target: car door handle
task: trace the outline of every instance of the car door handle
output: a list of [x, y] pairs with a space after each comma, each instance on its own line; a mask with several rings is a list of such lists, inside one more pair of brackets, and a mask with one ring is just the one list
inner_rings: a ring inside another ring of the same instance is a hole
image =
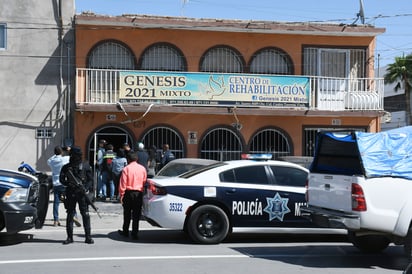
[[237, 190], [233, 188], [231, 189], [226, 190], [226, 194], [234, 194], [236, 191]]

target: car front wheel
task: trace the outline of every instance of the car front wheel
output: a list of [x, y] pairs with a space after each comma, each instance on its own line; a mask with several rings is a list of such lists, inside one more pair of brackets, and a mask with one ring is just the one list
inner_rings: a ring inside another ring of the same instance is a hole
[[216, 206], [212, 205], [202, 205], [195, 209], [190, 216], [187, 228], [190, 238], [195, 242], [203, 244], [217, 244], [225, 239], [229, 231], [229, 220], [225, 212], [220, 208]]

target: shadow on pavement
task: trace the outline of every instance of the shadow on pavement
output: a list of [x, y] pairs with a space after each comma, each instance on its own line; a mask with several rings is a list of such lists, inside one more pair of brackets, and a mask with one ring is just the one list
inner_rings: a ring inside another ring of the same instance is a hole
[[135, 240], [130, 237], [126, 237], [119, 234], [117, 230], [106, 234], [96, 235], [93, 237], [107, 237], [115, 241], [132, 242], [140, 243], [161, 244], [169, 243], [186, 244], [190, 244], [192, 243], [188, 237], [183, 231], [177, 230], [145, 230], [139, 231], [138, 235], [139, 239]]
[[407, 267], [409, 260], [404, 256], [402, 247], [394, 246], [388, 247], [384, 252], [378, 253], [363, 253], [356, 248], [350, 245], [339, 245], [339, 242], [335, 245], [311, 245], [309, 242], [307, 245], [277, 246], [270, 247], [266, 246], [254, 247], [237, 247], [231, 249], [251, 257], [263, 259], [280, 261], [288, 264], [299, 265], [311, 268], [318, 268], [322, 273], [322, 269], [335, 268], [347, 269], [356, 268], [374, 269], [379, 268], [402, 271]]

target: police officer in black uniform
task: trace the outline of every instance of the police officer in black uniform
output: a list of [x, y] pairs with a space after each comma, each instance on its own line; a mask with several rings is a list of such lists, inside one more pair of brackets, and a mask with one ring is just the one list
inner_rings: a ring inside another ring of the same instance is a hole
[[[95, 243], [91, 237], [91, 228], [89, 210], [89, 205], [85, 196], [88, 192], [92, 192], [93, 184], [93, 177], [90, 165], [86, 162], [82, 162], [82, 150], [78, 147], [72, 147], [70, 151], [70, 158], [69, 163], [63, 166], [60, 175], [60, 182], [66, 186], [66, 194], [65, 205], [67, 213], [67, 219], [66, 226], [67, 238], [62, 244], [68, 244], [73, 243], [73, 216], [76, 205], [78, 203], [83, 222], [85, 234], [85, 243], [90, 244]], [[77, 180], [73, 180], [73, 176], [71, 176], [72, 173]]]

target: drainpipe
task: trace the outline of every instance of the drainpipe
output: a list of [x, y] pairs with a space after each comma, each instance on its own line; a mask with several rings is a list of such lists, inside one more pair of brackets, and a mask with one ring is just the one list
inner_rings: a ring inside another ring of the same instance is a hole
[[[59, 30], [58, 37], [58, 41], [60, 50], [60, 54], [59, 75], [60, 85], [59, 100], [59, 112], [58, 117], [60, 117], [63, 110], [64, 104], [61, 103], [62, 94], [64, 89], [63, 88], [63, 24], [62, 13], [61, 0], [59, 0], [58, 5], [58, 21], [59, 27], [58, 25]], [[65, 134], [66, 133], [62, 132], [62, 139], [64, 138]]]

